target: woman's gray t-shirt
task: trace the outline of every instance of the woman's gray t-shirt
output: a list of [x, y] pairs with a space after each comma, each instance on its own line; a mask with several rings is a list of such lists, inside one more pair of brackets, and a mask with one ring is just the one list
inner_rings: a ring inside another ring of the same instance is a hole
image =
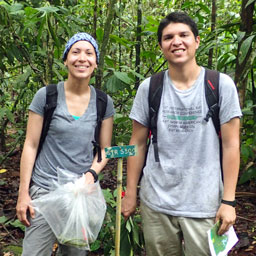
[[[69, 113], [66, 103], [64, 88], [64, 82], [59, 82], [57, 86], [58, 94], [56, 110], [54, 111], [48, 132], [40, 153], [35, 163], [32, 175], [33, 182], [43, 188], [48, 189], [52, 187], [52, 181], [57, 179], [57, 167], [71, 171], [78, 174], [81, 174], [90, 168], [93, 160], [93, 146], [94, 134], [96, 123], [96, 92], [93, 86], [90, 86], [91, 90], [91, 95], [88, 107], [83, 115], [77, 120]], [[42, 116], [44, 115], [44, 109], [46, 98], [46, 89], [44, 86], [36, 93], [29, 107], [30, 110]], [[108, 95], [108, 103], [104, 119], [108, 118], [114, 115], [114, 108], [112, 99]]]
[[[203, 218], [214, 217], [219, 206], [223, 188], [219, 154], [219, 141], [212, 120], [207, 123], [204, 119], [208, 110], [204, 88], [204, 79], [205, 69], [202, 67], [199, 77], [193, 86], [187, 90], [179, 90], [173, 84], [167, 72], [165, 73], [163, 91], [158, 116], [157, 128], [158, 146], [160, 162], [155, 162], [153, 146], [150, 144], [146, 165], [143, 171], [144, 173], [141, 183], [140, 194], [140, 198], [147, 206], [156, 211], [175, 216]], [[219, 96], [220, 112], [219, 116], [221, 125], [227, 122], [231, 119], [242, 115], [235, 85], [230, 77], [221, 73], [220, 77]], [[131, 119], [135, 120], [144, 126], [149, 127], [149, 116], [148, 105], [149, 83], [150, 79], [148, 78], [139, 86], [130, 115]]]

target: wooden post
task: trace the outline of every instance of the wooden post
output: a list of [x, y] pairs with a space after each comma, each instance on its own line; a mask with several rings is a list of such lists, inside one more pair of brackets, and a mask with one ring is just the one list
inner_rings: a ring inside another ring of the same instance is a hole
[[121, 223], [121, 202], [122, 188], [122, 184], [123, 166], [123, 158], [119, 158], [118, 160], [117, 177], [117, 197], [116, 216], [116, 225], [115, 244], [115, 256], [119, 256], [120, 254], [120, 241]]

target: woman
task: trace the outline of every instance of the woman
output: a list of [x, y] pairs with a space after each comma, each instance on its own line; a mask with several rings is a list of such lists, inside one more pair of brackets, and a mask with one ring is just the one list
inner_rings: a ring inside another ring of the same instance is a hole
[[[96, 124], [96, 92], [94, 87], [89, 84], [90, 79], [93, 72], [97, 67], [99, 60], [99, 55], [98, 46], [95, 40], [87, 33], [76, 33], [67, 43], [63, 55], [63, 60], [68, 72], [68, 77], [67, 81], [58, 83], [57, 88], [58, 93], [57, 106], [53, 114], [48, 133], [38, 156], [37, 152], [43, 123], [44, 107], [46, 99], [46, 88], [44, 87], [37, 92], [29, 108], [29, 114], [26, 138], [21, 158], [20, 169], [20, 185], [17, 205], [16, 209], [18, 218], [26, 227], [25, 235], [23, 243], [23, 256], [41, 256], [51, 255], [52, 248], [56, 239], [48, 224], [42, 216], [34, 211], [29, 204], [31, 200], [39, 197], [48, 192], [52, 184], [52, 180], [57, 180], [57, 167], [69, 170], [79, 174], [85, 173], [86, 183], [94, 183], [95, 179], [99, 173], [107, 163], [105, 156], [104, 148], [111, 145], [114, 109], [112, 100], [108, 95], [108, 101], [105, 115], [101, 126], [100, 135], [100, 142], [102, 157], [102, 161], [98, 162], [97, 154], [93, 157], [92, 142], [94, 139], [94, 132]], [[59, 247], [61, 255], [86, 255], [86, 252], [73, 247], [69, 247], [61, 245]]]

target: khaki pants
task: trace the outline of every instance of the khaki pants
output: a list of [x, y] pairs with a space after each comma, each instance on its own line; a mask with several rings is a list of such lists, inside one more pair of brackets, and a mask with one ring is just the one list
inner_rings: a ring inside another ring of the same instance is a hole
[[142, 223], [145, 242], [146, 246], [146, 250], [147, 256], [182, 256], [184, 252], [186, 256], [210, 256], [210, 251], [208, 243], [207, 231], [214, 225], [214, 218], [201, 219], [199, 218], [190, 218], [170, 216], [168, 215], [153, 211], [141, 202], [141, 209]]

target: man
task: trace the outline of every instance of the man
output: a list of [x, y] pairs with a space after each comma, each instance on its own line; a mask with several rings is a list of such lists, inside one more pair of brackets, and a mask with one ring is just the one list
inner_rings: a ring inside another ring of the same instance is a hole
[[[195, 56], [200, 40], [195, 22], [185, 13], [176, 12], [168, 14], [160, 23], [158, 30], [158, 41], [162, 52], [168, 63], [168, 69], [165, 73], [163, 89], [158, 115], [157, 128], [159, 162], [155, 161], [153, 146], [150, 144], [141, 182], [140, 195], [142, 222], [147, 254], [149, 256], [177, 256], [182, 254], [182, 241], [184, 241], [185, 256], [210, 255], [206, 232], [218, 221], [222, 222], [219, 231], [220, 235], [226, 232], [235, 222], [236, 216], [235, 209], [232, 205], [235, 201], [235, 192], [240, 163], [239, 142], [239, 131], [241, 112], [236, 88], [231, 78], [224, 74], [220, 73], [219, 92], [220, 118], [223, 154], [223, 173], [224, 187], [222, 182], [219, 152], [219, 141], [211, 118], [208, 123], [204, 119], [208, 111], [204, 88], [204, 79], [205, 69], [197, 64]], [[137, 187], [146, 155], [146, 145], [149, 129], [149, 117], [148, 96], [150, 77], [140, 85], [129, 117], [133, 120], [133, 130], [130, 144], [138, 144], [138, 155], [128, 158], [127, 177], [127, 187], [126, 194], [122, 202], [122, 213], [126, 219], [136, 210], [136, 203]]]

